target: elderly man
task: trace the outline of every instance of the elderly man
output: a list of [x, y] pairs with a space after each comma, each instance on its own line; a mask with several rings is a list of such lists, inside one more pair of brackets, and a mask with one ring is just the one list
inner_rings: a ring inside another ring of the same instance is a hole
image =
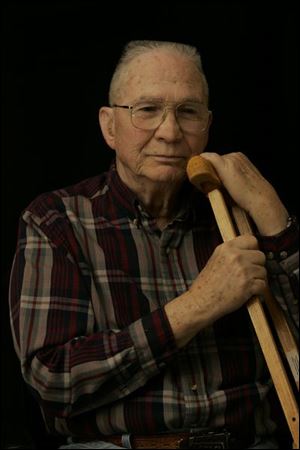
[[[275, 438], [277, 417], [272, 406], [272, 383], [244, 304], [254, 294], [263, 294], [268, 276], [276, 295], [292, 324], [296, 316], [292, 286], [297, 272], [297, 223], [289, 215], [275, 190], [243, 154], [233, 153], [223, 156], [206, 152], [202, 156], [211, 162], [225, 187], [237, 204], [248, 212], [256, 228], [256, 236], [240, 236], [223, 244], [206, 199], [186, 179], [186, 168], [188, 159], [205, 151], [212, 117], [208, 105], [208, 88], [199, 55], [194, 47], [173, 42], [133, 41], [127, 45], [112, 77], [108, 106], [101, 107], [99, 115], [101, 129], [108, 146], [115, 151], [115, 159], [109, 171], [70, 187], [41, 195], [24, 211], [20, 220], [19, 240], [12, 272], [10, 299], [12, 331], [24, 378], [39, 402], [49, 431], [70, 437], [71, 442], [64, 448], [178, 448], [207, 448], [211, 445], [222, 445], [228, 448], [278, 448]], [[266, 254], [272, 254], [272, 261], [266, 260]]]

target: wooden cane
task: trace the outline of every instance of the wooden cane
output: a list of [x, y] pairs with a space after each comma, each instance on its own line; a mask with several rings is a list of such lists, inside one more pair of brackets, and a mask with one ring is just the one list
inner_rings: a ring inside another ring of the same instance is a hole
[[[293, 440], [293, 448], [299, 448], [299, 417], [298, 406], [291, 386], [274, 339], [259, 298], [258, 296], [253, 296], [247, 303], [247, 309], [257, 336], [280, 402], [288, 424]], [[222, 193], [220, 189], [221, 183], [211, 164], [206, 160], [198, 155], [190, 159], [187, 166], [187, 172], [190, 182], [207, 195], [214, 213], [221, 235], [224, 241], [230, 240], [236, 237], [237, 234]]]
[[[267, 286], [264, 293], [264, 298], [282, 348], [297, 388], [299, 392], [299, 351], [294, 337], [290, 329], [285, 316], [282, 310], [274, 298], [272, 293], [268, 286]], [[253, 234], [253, 232], [246, 212], [235, 204], [232, 207], [232, 213], [240, 234]]]

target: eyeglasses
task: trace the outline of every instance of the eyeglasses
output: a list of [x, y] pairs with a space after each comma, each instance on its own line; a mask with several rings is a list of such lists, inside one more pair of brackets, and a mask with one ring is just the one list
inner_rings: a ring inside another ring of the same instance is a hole
[[128, 109], [130, 111], [132, 124], [136, 128], [144, 130], [153, 130], [159, 127], [166, 117], [168, 110], [171, 109], [175, 112], [176, 119], [181, 129], [185, 131], [198, 132], [203, 132], [207, 129], [210, 112], [205, 105], [199, 102], [187, 102], [176, 104], [172, 102], [154, 101], [145, 101], [130, 105], [123, 105], [113, 104], [112, 107]]

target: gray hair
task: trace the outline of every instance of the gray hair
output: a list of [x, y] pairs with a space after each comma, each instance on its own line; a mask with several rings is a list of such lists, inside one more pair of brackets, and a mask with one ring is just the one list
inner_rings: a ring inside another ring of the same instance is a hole
[[120, 81], [125, 67], [135, 58], [149, 51], [159, 49], [168, 49], [173, 51], [180, 55], [188, 57], [192, 63], [194, 63], [202, 77], [203, 81], [205, 98], [208, 104], [209, 90], [207, 81], [203, 70], [201, 57], [196, 47], [186, 44], [176, 42], [149, 40], [134, 40], [127, 43], [123, 50], [112, 77], [109, 89], [109, 104], [113, 106], [117, 92], [120, 87]]

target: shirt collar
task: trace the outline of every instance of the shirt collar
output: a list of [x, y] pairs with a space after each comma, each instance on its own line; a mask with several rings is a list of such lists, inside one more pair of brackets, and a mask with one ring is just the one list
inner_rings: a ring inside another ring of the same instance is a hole
[[[127, 216], [132, 220], [137, 219], [138, 221], [145, 219], [152, 221], [154, 220], [143, 207], [137, 196], [121, 179], [116, 169], [115, 161], [113, 161], [109, 170], [107, 180], [109, 188], [114, 198], [115, 203], [118, 209], [118, 216], [123, 217]], [[207, 201], [203, 195], [193, 186], [186, 179], [178, 195], [178, 212], [169, 226], [175, 226], [175, 224], [181, 227], [194, 224], [199, 218], [199, 214]]]
[[110, 167], [107, 178], [107, 183], [110, 191], [114, 198], [115, 204], [118, 210], [117, 212], [120, 217], [128, 216], [131, 219], [137, 218], [139, 213], [137, 208], [138, 200], [136, 195], [121, 179], [116, 169], [115, 161], [113, 161]]

